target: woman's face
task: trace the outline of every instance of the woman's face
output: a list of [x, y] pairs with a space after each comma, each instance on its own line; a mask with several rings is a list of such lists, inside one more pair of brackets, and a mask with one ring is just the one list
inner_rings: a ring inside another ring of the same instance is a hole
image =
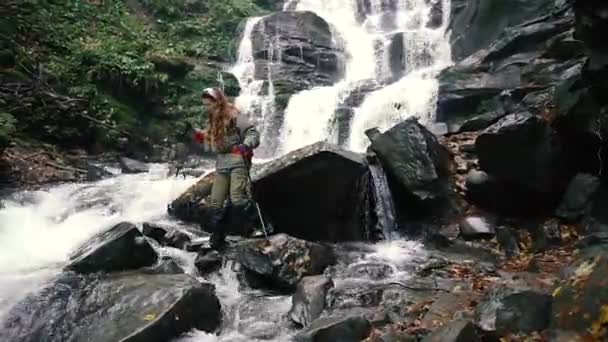
[[208, 106], [212, 105], [214, 102], [213, 100], [207, 97], [203, 97], [202, 99], [203, 105]]

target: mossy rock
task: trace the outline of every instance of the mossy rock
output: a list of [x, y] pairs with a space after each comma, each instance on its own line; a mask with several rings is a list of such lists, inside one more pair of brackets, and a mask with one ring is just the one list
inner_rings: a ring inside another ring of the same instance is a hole
[[297, 92], [296, 91], [294, 84], [292, 82], [285, 80], [277, 80], [273, 82], [274, 90], [274, 92], [276, 96], [283, 95], [287, 95], [289, 96]]
[[154, 54], [148, 57], [148, 58], [154, 65], [157, 71], [163, 72], [169, 74], [171, 77], [180, 78], [184, 76], [189, 72], [194, 69], [194, 65], [188, 62], [185, 58], [181, 57], [177, 57], [167, 56], [159, 54]]

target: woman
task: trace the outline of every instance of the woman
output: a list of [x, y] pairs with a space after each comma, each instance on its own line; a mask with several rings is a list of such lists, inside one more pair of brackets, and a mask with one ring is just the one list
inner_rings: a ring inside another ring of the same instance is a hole
[[206, 88], [202, 94], [202, 103], [208, 108], [209, 118], [208, 127], [204, 130], [195, 129], [194, 138], [197, 142], [211, 145], [217, 153], [216, 168], [216, 177], [213, 185], [209, 203], [210, 210], [206, 220], [207, 228], [212, 234], [210, 241], [212, 247], [217, 249], [225, 243], [226, 231], [220, 226], [225, 215], [225, 201], [229, 197], [235, 217], [240, 224], [245, 224], [251, 215], [252, 207], [249, 197], [249, 168], [253, 154], [253, 150], [259, 146], [259, 134], [252, 123], [239, 112], [233, 104], [229, 102], [224, 93], [219, 88]]

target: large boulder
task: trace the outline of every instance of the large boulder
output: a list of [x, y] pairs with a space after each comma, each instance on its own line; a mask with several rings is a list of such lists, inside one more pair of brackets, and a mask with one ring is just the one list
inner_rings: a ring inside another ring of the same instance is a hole
[[253, 185], [254, 195], [260, 206], [265, 218], [272, 224], [276, 232], [285, 233], [300, 238], [312, 241], [343, 241], [368, 239], [371, 235], [371, 229], [362, 217], [369, 209], [361, 202], [369, 188], [360, 183], [368, 171], [365, 158], [361, 155], [343, 150], [335, 146], [324, 143], [316, 143], [285, 155], [268, 163], [262, 165], [253, 172]]
[[516, 334], [521, 333], [528, 333], [545, 330], [549, 325], [552, 301], [551, 295], [540, 293], [533, 291], [524, 291], [507, 296], [503, 299], [502, 304], [498, 309], [496, 313], [496, 328], [499, 333], [506, 334], [512, 333]]
[[132, 174], [141, 173], [145, 173], [149, 171], [149, 169], [148, 165], [142, 162], [132, 159], [125, 157], [121, 157], [119, 160], [122, 172], [125, 173]]
[[71, 255], [71, 262], [66, 268], [81, 273], [108, 272], [135, 269], [153, 265], [159, 256], [134, 224], [123, 222], [95, 236], [88, 241], [75, 252]]
[[211, 332], [218, 328], [222, 315], [220, 304], [212, 285], [200, 283], [189, 275], [156, 275], [131, 273], [80, 275], [69, 272], [63, 274], [50, 285], [38, 293], [31, 295], [12, 309], [0, 330], [0, 340], [20, 342], [57, 341], [85, 341], [96, 342], [139, 341], [162, 342], [171, 340], [192, 329], [196, 329]]
[[[540, 208], [536, 206], [531, 206], [530, 203], [544, 203], [544, 196], [532, 191], [526, 186], [519, 183], [506, 181], [493, 176], [484, 171], [472, 170], [466, 175], [465, 192], [466, 199], [471, 203], [483, 209], [501, 214], [510, 215], [534, 214], [538, 213]], [[522, 201], [521, 198], [526, 198], [526, 201]]]
[[561, 202], [556, 211], [556, 216], [565, 220], [571, 221], [575, 221], [581, 218], [587, 211], [593, 200], [593, 196], [600, 186], [600, 179], [595, 176], [587, 174], [578, 174], [572, 179], [565, 192]]
[[296, 291], [292, 298], [292, 306], [289, 312], [289, 316], [292, 321], [302, 326], [307, 326], [320, 316], [325, 307], [327, 291], [334, 286], [332, 279], [325, 276], [309, 276], [304, 278], [298, 283]]
[[540, 209], [556, 205], [569, 180], [574, 174], [573, 166], [569, 162], [569, 156], [563, 142], [541, 117], [524, 112], [509, 115], [487, 129], [478, 137], [475, 144], [481, 169], [501, 181], [516, 184], [536, 194], [543, 201], [534, 204]]
[[445, 198], [449, 195], [448, 177], [449, 173], [449, 152], [439, 143], [438, 139], [414, 118], [410, 118], [388, 130], [384, 133], [373, 137], [371, 147], [378, 157], [385, 169], [390, 181], [394, 186], [399, 188], [420, 202]]
[[269, 240], [261, 239], [248, 240], [237, 244], [235, 248], [235, 260], [243, 266], [248, 276], [260, 280], [252, 283], [255, 287], [258, 284], [283, 291], [294, 291], [302, 278], [306, 276], [321, 274], [327, 266], [335, 263], [335, 255], [330, 247], [320, 244], [297, 239], [284, 234], [271, 236]]
[[[344, 150], [336, 146], [320, 142], [289, 153], [268, 163], [253, 166], [252, 173], [254, 198], [259, 203], [264, 219], [273, 225], [274, 231], [313, 241], [337, 241], [364, 240], [372, 237], [372, 226], [362, 218], [362, 213], [369, 211], [365, 204], [364, 198], [369, 189], [362, 181], [369, 172], [364, 156]], [[202, 224], [208, 209], [207, 200], [216, 174], [211, 173], [205, 176], [170, 204], [168, 208], [169, 214], [182, 220]], [[225, 223], [229, 232], [239, 234], [235, 220], [229, 209]]]
[[273, 81], [288, 82], [290, 88], [281, 94], [293, 93], [317, 86], [330, 85], [342, 77], [344, 72], [342, 62], [343, 58], [343, 52], [335, 47], [334, 40], [330, 26], [326, 21], [314, 13], [307, 11], [283, 11], [273, 13], [264, 17], [254, 26], [251, 37], [255, 67], [255, 79], [266, 80], [271, 77]]
[[372, 327], [369, 321], [365, 318], [354, 316], [349, 317], [334, 317], [320, 318], [315, 321], [308, 327], [296, 335], [294, 339], [295, 342], [358, 342], [363, 340], [368, 336], [371, 331]]
[[[520, 281], [502, 283], [497, 285], [486, 293], [475, 309], [475, 315], [474, 320], [476, 325], [483, 330], [488, 332], [492, 332], [498, 329], [524, 331], [529, 332], [535, 330], [540, 330], [547, 326], [547, 319], [551, 306], [551, 300], [545, 294], [532, 291], [532, 285], [522, 280]], [[526, 307], [522, 308], [522, 301], [529, 300], [530, 308]], [[519, 310], [527, 311], [520, 314]], [[521, 317], [517, 316], [519, 313]]]

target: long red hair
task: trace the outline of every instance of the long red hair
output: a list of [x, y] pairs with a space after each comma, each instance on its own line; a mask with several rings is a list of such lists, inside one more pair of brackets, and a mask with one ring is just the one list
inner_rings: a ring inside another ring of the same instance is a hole
[[203, 98], [208, 98], [213, 102], [208, 106], [209, 120], [209, 127], [208, 127], [210, 142], [214, 145], [221, 143], [229, 130], [236, 124], [236, 117], [238, 110], [228, 99], [221, 89], [217, 88], [212, 88], [208, 90], [205, 90], [202, 95]]

